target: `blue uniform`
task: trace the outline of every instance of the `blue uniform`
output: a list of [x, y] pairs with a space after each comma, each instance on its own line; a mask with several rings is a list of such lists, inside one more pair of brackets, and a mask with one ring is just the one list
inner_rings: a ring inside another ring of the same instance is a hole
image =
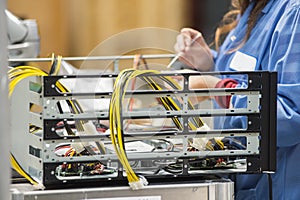
[[[294, 200], [300, 199], [300, 101], [300, 0], [270, 0], [262, 12], [249, 38], [242, 48], [233, 53], [227, 53], [232, 49], [238, 45], [245, 35], [248, 17], [253, 5], [251, 4], [240, 18], [237, 27], [231, 31], [222, 45], [215, 58], [215, 71], [234, 71], [265, 70], [278, 72], [277, 119], [277, 169], [276, 173], [272, 175], [273, 185], [273, 198], [283, 200], [289, 199]], [[238, 175], [236, 184], [237, 188], [236, 199], [269, 199], [268, 192], [268, 182], [267, 175]], [[241, 118], [232, 118], [224, 122], [224, 126], [237, 127], [245, 127], [245, 121]], [[244, 98], [236, 96], [232, 98], [232, 103], [234, 107], [240, 107], [244, 102]], [[238, 80], [240, 85], [243, 85], [243, 78]]]

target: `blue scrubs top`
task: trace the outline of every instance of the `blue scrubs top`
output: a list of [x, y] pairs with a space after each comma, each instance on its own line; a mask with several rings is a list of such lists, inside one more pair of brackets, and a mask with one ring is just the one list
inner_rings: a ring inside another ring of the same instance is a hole
[[[251, 3], [246, 11], [240, 18], [237, 27], [229, 33], [215, 58], [215, 71], [244, 71], [265, 70], [278, 72], [277, 118], [277, 169], [276, 173], [272, 175], [273, 189], [273, 199], [288, 200], [300, 200], [300, 93], [300, 0], [270, 0], [262, 12], [249, 38], [242, 48], [233, 53], [227, 53], [238, 45], [240, 41], [244, 38], [247, 26], [247, 19], [253, 6]], [[267, 175], [238, 175], [236, 183], [237, 192], [236, 199], [269, 199], [268, 190], [269, 192]], [[238, 128], [245, 127], [245, 120], [242, 118], [232, 118], [224, 122], [224, 126], [236, 127]], [[243, 97], [236, 96], [232, 98], [232, 103], [234, 107], [243, 107], [244, 101]], [[241, 87], [244, 82], [242, 78], [237, 81]]]

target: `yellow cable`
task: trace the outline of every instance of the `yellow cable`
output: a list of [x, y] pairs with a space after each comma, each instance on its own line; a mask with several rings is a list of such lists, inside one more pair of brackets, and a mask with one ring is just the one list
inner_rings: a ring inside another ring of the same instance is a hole
[[53, 75], [57, 75], [58, 74], [61, 67], [62, 57], [63, 56], [57, 56], [57, 62], [55, 70], [53, 74]]
[[10, 153], [10, 158], [12, 166], [19, 174], [28, 180], [31, 184], [36, 185], [39, 183], [37, 182], [32, 178], [23, 170], [15, 159], [13, 155], [11, 154]]
[[[160, 99], [166, 110], [171, 110], [171, 108], [166, 100], [166, 98], [170, 98], [168, 97], [160, 97]], [[172, 119], [176, 126], [179, 130], [183, 130], [181, 129], [183, 128], [181, 123], [177, 117], [173, 117]], [[154, 83], [149, 80], [148, 79], [147, 77], [143, 77], [144, 79], [154, 91], [155, 90], [157, 89], [152, 85], [156, 83]]]
[[[29, 66], [20, 66], [18, 67], [12, 68], [12, 69], [8, 71], [8, 76], [11, 80], [9, 84], [9, 96], [10, 98], [17, 84], [22, 80], [28, 77], [33, 76], [47, 76], [49, 75], [45, 72], [35, 67]], [[35, 185], [39, 184], [31, 177], [26, 173], [18, 163], [12, 154], [10, 156], [12, 166], [19, 174], [25, 178], [31, 183]], [[60, 56], [59, 55], [55, 74], [59, 72], [61, 64], [62, 57]], [[58, 88], [62, 92], [68, 92], [68, 91], [60, 82], [56, 82], [58, 83], [56, 84]], [[72, 101], [70, 101], [72, 106], [77, 113], [78, 111], [76, 107]], [[73, 156], [75, 152], [74, 152], [70, 154]]]
[[[115, 84], [115, 90], [112, 96], [110, 110], [110, 126], [112, 143], [119, 159], [126, 172], [128, 181], [131, 182], [135, 182], [139, 180], [139, 179], [136, 175], [132, 169], [130, 165], [123, 147], [124, 147], [122, 143], [122, 130], [119, 128], [122, 127], [120, 117], [120, 100], [122, 101], [124, 98], [124, 93], [120, 98], [120, 87], [118, 87], [121, 81], [120, 80], [123, 76], [129, 70], [124, 70], [117, 78]], [[117, 133], [115, 135], [115, 129]], [[113, 119], [117, 118], [116, 121]], [[128, 85], [129, 80], [127, 84]]]
[[[111, 132], [110, 133], [112, 144], [119, 159], [126, 172], [128, 181], [131, 182], [137, 181], [139, 180], [135, 173], [130, 165], [126, 155], [125, 148], [123, 141], [123, 135], [122, 128], [123, 126], [121, 118], [122, 104], [125, 96], [126, 90], [130, 81], [140, 75], [153, 74], [159, 74], [159, 72], [154, 70], [147, 70], [143, 71], [131, 69], [126, 69], [121, 72], [115, 81], [114, 87], [114, 91], [111, 98], [110, 109], [109, 107], [110, 128]], [[180, 110], [179, 106], [172, 98], [168, 97], [160, 97], [161, 101], [167, 110], [175, 109], [176, 110]], [[162, 90], [162, 88], [154, 82], [153, 78], [147, 77], [143, 77], [143, 80], [147, 82], [150, 87], [154, 90]], [[172, 83], [178, 90], [181, 87], [171, 79], [166, 77], [162, 77]], [[194, 124], [189, 121], [188, 125], [192, 130], [196, 130], [198, 128]], [[174, 122], [177, 126], [183, 128], [178, 118], [174, 118]], [[199, 126], [203, 126], [202, 121], [199, 117]]]
[[[166, 97], [166, 98], [169, 102], [167, 103], [170, 103], [175, 109], [176, 110], [178, 111], [181, 110], [181, 109], [174, 100], [170, 97]], [[151, 84], [148, 84], [152, 86], [155, 85], [156, 89], [155, 87], [155, 90], [162, 90], [162, 89], [159, 85], [158, 86], [152, 78], [148, 77], [149, 80], [150, 78]], [[197, 128], [194, 124], [189, 121], [188, 123], [189, 127], [193, 130], [196, 130]], [[178, 128], [179, 125], [181, 130], [182, 128], [182, 126], [178, 118], [174, 118], [177, 120], [174, 120], [179, 122], [176, 122]], [[163, 102], [164, 104], [166, 103], [164, 102]], [[167, 109], [170, 110], [172, 109]], [[179, 89], [178, 87], [177, 89]], [[161, 99], [163, 99], [162, 97]]]

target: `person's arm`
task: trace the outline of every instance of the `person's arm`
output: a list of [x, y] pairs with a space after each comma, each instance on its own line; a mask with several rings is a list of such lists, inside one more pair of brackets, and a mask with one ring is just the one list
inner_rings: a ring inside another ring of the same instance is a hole
[[278, 71], [278, 85], [277, 108], [277, 145], [282, 147], [287, 146], [291, 146], [300, 143], [300, 66], [300, 8], [295, 6], [291, 11], [282, 16], [273, 34], [273, 37], [269, 51], [268, 59], [264, 60], [262, 64], [269, 66], [266, 70], [274, 71]]
[[[235, 88], [238, 84], [239, 83], [235, 80], [230, 78], [221, 79], [213, 76], [206, 75], [203, 75], [199, 76], [191, 76], [190, 79], [189, 87], [192, 89], [211, 88], [211, 89], [216, 88]], [[197, 98], [197, 101], [200, 102], [207, 99], [212, 98], [214, 98], [220, 107], [225, 108], [229, 108], [231, 99], [231, 95], [227, 95], [229, 96], [202, 96]]]
[[[215, 88], [235, 88], [237, 86], [238, 82], [236, 80], [229, 78], [225, 78], [227, 79], [223, 79], [216, 83]], [[219, 106], [223, 108], [229, 108], [231, 99], [231, 96], [229, 95], [227, 96], [216, 96], [215, 99]]]

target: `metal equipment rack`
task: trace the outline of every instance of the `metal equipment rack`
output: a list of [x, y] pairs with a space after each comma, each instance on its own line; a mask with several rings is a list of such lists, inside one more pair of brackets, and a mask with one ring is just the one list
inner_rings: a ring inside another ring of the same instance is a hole
[[[143, 109], [121, 112], [122, 121], [142, 119], [152, 119], [167, 120], [176, 117], [182, 124], [182, 130], [173, 129], [167, 130], [158, 129], [143, 131], [125, 131], [123, 138], [125, 142], [140, 140], [148, 142], [152, 140], [179, 140], [181, 146], [170, 151], [131, 152], [127, 151], [127, 156], [130, 162], [134, 165], [133, 169], [138, 173], [146, 177], [150, 185], [183, 181], [190, 182], [205, 180], [210, 176], [215, 174], [246, 173], [255, 173], [270, 172], [275, 170], [276, 152], [276, 72], [223, 72], [191, 73], [170, 72], [166, 73], [146, 75], [153, 78], [166, 77], [181, 77], [183, 81], [181, 89], [153, 91], [142, 89], [126, 92], [125, 98], [136, 98], [147, 97], [155, 99], [160, 98], [180, 98], [181, 110], [147, 110]], [[12, 125], [13, 145], [12, 152], [23, 169], [32, 177], [47, 188], [85, 187], [96, 186], [114, 186], [127, 185], [127, 180], [123, 168], [113, 150], [109, 150], [106, 154], [98, 153], [91, 155], [64, 157], [55, 154], [55, 148], [63, 143], [76, 144], [100, 141], [108, 150], [111, 143], [108, 134], [93, 134], [69, 136], [58, 133], [57, 124], [67, 122], [99, 120], [109, 120], [109, 110], [96, 110], [92, 112], [73, 114], [75, 113], [59, 113], [57, 109], [57, 103], [68, 100], [99, 99], [110, 99], [113, 91], [105, 92], [87, 92], [83, 93], [69, 92], [62, 93], [57, 91], [55, 84], [60, 81], [87, 79], [106, 79], [114, 81], [118, 74], [103, 74], [94, 75], [73, 75], [34, 77], [23, 80], [15, 89], [12, 99]], [[189, 88], [189, 78], [200, 75], [225, 76], [241, 76], [246, 77], [247, 88], [193, 90]], [[189, 130], [188, 121], [194, 117], [223, 117], [246, 117], [247, 127], [240, 129]], [[188, 100], [193, 96], [247, 96], [247, 101], [244, 108], [220, 108], [216, 109], [198, 108], [192, 109], [188, 108]], [[247, 142], [244, 149], [235, 150], [231, 149], [216, 151], [199, 150], [195, 151], [189, 151], [189, 142], [195, 138], [205, 138], [210, 139], [216, 137], [229, 138], [244, 137]], [[61, 166], [84, 163], [94, 163], [101, 162], [114, 171], [113, 173], [93, 176], [82, 174], [67, 177], [61, 170]], [[191, 170], [192, 160], [198, 159], [204, 160], [208, 158], [225, 159], [234, 163], [239, 159], [245, 162], [238, 168], [223, 168], [207, 169], [199, 168]], [[168, 162], [178, 163], [180, 171], [172, 173], [160, 169]], [[30, 123], [42, 129], [38, 134], [29, 134], [28, 127]], [[29, 108], [33, 103], [42, 109], [41, 113], [32, 112]], [[38, 86], [39, 90], [31, 90], [33, 85]]]

